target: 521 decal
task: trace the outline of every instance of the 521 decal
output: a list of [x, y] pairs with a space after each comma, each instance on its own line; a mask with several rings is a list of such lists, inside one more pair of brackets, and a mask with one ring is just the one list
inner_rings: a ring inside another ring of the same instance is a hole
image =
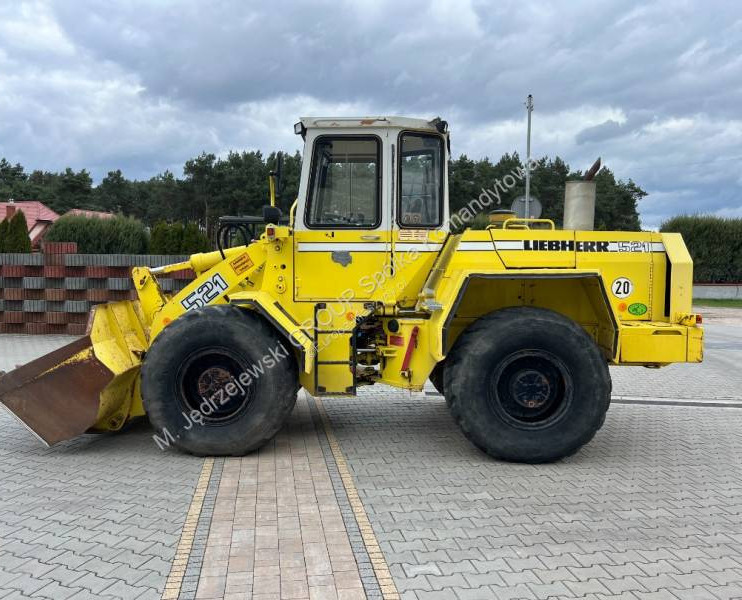
[[617, 243], [619, 253], [620, 252], [652, 252], [652, 247], [650, 242], [628, 241], [621, 241]]
[[208, 280], [201, 285], [193, 292], [180, 301], [185, 310], [190, 310], [202, 307], [208, 304], [219, 296], [228, 289], [227, 283], [219, 273], [216, 273]]

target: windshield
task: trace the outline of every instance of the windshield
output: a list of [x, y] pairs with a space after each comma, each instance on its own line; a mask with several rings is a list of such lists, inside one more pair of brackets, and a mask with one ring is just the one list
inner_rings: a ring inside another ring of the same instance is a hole
[[380, 144], [376, 137], [324, 136], [316, 140], [314, 153], [307, 225], [317, 227], [325, 226], [330, 227], [342, 226], [364, 228], [375, 228], [379, 223]]

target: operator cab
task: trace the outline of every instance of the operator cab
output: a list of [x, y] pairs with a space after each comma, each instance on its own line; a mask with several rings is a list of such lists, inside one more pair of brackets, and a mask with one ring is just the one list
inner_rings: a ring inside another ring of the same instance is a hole
[[[412, 119], [403, 117], [370, 117], [370, 118], [303, 118], [295, 125], [295, 132], [305, 140], [304, 156], [312, 159], [303, 162], [294, 224], [297, 273], [303, 274], [295, 280], [295, 300], [331, 300], [347, 289], [350, 283], [388, 270], [397, 255], [411, 250], [426, 255], [415, 261], [414, 269], [394, 268], [394, 299], [406, 298], [413, 302], [423, 281], [423, 275], [429, 269], [448, 232], [448, 123], [437, 118], [435, 120]], [[381, 299], [383, 292], [389, 293], [389, 286], [351, 285], [356, 299]]]

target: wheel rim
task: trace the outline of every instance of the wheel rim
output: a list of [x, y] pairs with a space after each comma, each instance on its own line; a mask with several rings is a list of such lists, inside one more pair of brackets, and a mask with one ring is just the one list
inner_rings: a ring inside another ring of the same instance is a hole
[[246, 386], [243, 382], [247, 361], [230, 350], [222, 348], [205, 348], [191, 355], [179, 368], [177, 378], [180, 400], [183, 407], [189, 414], [195, 410], [201, 414], [204, 424], [217, 425], [226, 424], [233, 421], [242, 415], [250, 408], [255, 396], [255, 384], [251, 378]]
[[493, 411], [509, 423], [523, 429], [537, 429], [549, 426], [562, 417], [571, 403], [573, 386], [571, 374], [561, 359], [545, 350], [528, 349], [511, 354], [502, 361], [492, 374], [489, 389], [489, 404]]

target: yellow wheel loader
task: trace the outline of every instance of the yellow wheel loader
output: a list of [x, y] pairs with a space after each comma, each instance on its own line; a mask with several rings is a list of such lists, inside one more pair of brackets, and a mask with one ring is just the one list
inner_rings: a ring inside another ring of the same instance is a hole
[[[429, 379], [442, 394], [465, 435], [484, 452], [501, 459], [534, 463], [552, 461], [573, 453], [592, 438], [603, 422], [611, 397], [610, 365], [658, 366], [702, 360], [702, 328], [691, 308], [692, 263], [682, 239], [677, 234], [556, 229], [551, 221], [497, 217], [487, 230], [465, 229], [476, 211], [497, 206], [487, 194], [463, 211], [449, 215], [447, 168], [449, 141], [446, 121], [374, 116], [370, 118], [303, 118], [294, 128], [306, 143], [299, 192], [285, 223], [275, 205], [264, 208], [264, 230], [238, 247], [221, 242], [218, 251], [193, 255], [188, 262], [157, 268], [134, 268], [132, 274], [139, 301], [100, 305], [93, 310], [87, 336], [0, 378], [0, 401], [47, 445], [90, 431], [117, 431], [134, 418], [148, 416], [158, 444], [200, 455], [239, 455], [255, 450], [276, 434], [292, 410], [300, 386], [313, 395], [354, 395], [360, 386], [384, 384], [419, 392]], [[178, 294], [166, 295], [157, 283], [160, 273], [191, 268], [197, 277]]]

